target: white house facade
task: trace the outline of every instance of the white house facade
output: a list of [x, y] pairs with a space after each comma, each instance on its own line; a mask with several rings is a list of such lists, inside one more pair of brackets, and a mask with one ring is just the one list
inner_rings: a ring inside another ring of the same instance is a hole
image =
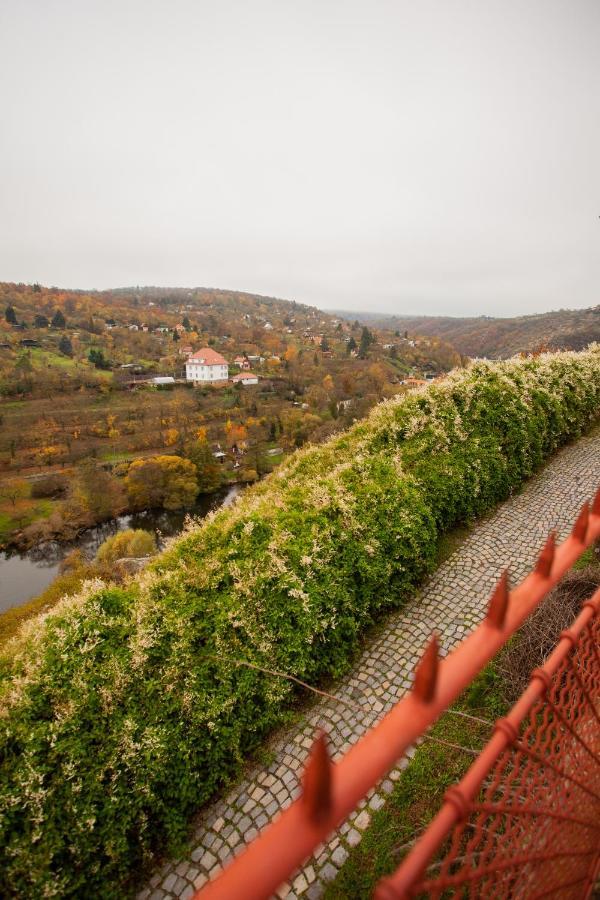
[[211, 348], [206, 347], [201, 349], [189, 356], [186, 362], [186, 380], [191, 382], [200, 383], [213, 383], [226, 382], [228, 379], [228, 365], [227, 360]]
[[233, 383], [245, 385], [254, 385], [258, 384], [258, 376], [257, 376], [250, 372], [245, 372], [234, 376], [231, 380]]

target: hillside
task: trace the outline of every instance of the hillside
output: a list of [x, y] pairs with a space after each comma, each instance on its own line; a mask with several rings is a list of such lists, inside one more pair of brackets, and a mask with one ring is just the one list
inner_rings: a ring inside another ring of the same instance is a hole
[[[371, 329], [292, 301], [224, 290], [144, 287], [88, 292], [4, 282], [0, 288], [0, 543], [16, 542], [27, 547], [48, 539], [66, 539], [79, 529], [124, 511], [123, 485], [130, 464], [136, 459], [168, 454], [195, 460], [198, 490], [207, 493], [230, 481], [252, 481], [269, 471], [289, 453], [308, 441], [319, 442], [364, 416], [380, 400], [407, 391], [407, 375], [419, 379], [444, 374], [461, 361], [451, 346], [435, 337], [406, 341], [385, 328]], [[210, 346], [228, 361], [230, 377], [249, 366], [258, 383], [246, 386], [231, 380], [221, 385], [193, 385], [186, 380], [185, 364], [188, 354]], [[118, 479], [105, 494], [115, 499], [101, 514], [92, 496], [82, 505], [72, 471], [91, 459]], [[31, 497], [31, 478], [60, 474]], [[170, 379], [170, 384], [153, 384], [155, 377]], [[214, 472], [216, 452], [220, 463]]]
[[366, 419], [322, 445], [299, 450], [274, 474], [246, 491], [239, 502], [186, 531], [158, 557], [147, 573], [122, 586], [95, 581], [26, 628], [5, 655], [0, 672], [4, 716], [0, 742], [0, 892], [4, 896], [122, 896], [122, 882], [154, 854], [182, 844], [190, 815], [238, 770], [294, 699], [291, 681], [272, 675], [280, 671], [310, 683], [346, 670], [365, 628], [389, 609], [400, 607], [434, 566], [439, 537], [450, 528], [487, 511], [517, 488], [561, 445], [581, 434], [597, 418], [600, 395], [600, 351], [578, 354], [556, 354], [498, 364], [480, 363], [426, 388], [380, 404]]
[[361, 321], [373, 327], [393, 328], [403, 333], [436, 336], [453, 345], [459, 353], [474, 357], [507, 358], [522, 352], [533, 352], [541, 347], [551, 349], [582, 350], [594, 341], [600, 341], [600, 305], [591, 308], [576, 310], [561, 310], [540, 314], [512, 318], [474, 317], [469, 318], [425, 316], [398, 316], [368, 313], [353, 314]]

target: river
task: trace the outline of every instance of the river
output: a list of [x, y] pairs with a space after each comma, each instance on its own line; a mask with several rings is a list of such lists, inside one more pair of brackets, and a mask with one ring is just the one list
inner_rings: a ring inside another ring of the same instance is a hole
[[218, 507], [230, 505], [242, 489], [239, 485], [233, 485], [214, 494], [201, 496], [193, 508], [173, 511], [158, 509], [123, 515], [86, 530], [74, 541], [64, 543], [48, 542], [41, 547], [22, 552], [0, 552], [0, 612], [26, 602], [39, 594], [52, 582], [59, 571], [60, 563], [72, 549], [81, 549], [90, 559], [94, 556], [101, 543], [108, 537], [120, 531], [131, 528], [145, 530], [156, 534], [159, 549], [166, 538], [179, 534], [188, 515], [199, 520]]

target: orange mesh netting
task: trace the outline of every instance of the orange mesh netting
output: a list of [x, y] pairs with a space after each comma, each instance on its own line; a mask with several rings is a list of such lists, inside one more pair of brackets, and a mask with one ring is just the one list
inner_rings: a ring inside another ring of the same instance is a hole
[[[468, 897], [582, 898], [591, 893], [600, 860], [600, 620], [600, 589], [586, 604], [573, 626], [565, 632], [545, 665], [533, 673], [531, 683], [507, 717], [496, 723], [493, 737], [459, 785], [448, 790], [442, 810], [393, 877], [381, 882], [375, 895], [380, 898], [424, 896], [437, 898], [451, 894]], [[443, 844], [436, 855], [435, 844]]]

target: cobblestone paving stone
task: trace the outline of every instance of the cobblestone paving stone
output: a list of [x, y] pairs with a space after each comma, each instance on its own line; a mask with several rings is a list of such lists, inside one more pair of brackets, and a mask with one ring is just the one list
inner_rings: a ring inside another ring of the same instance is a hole
[[[337, 759], [411, 687], [413, 669], [431, 633], [436, 630], [444, 654], [478, 624], [484, 613], [489, 595], [503, 568], [509, 566], [513, 584], [528, 573], [551, 528], [556, 528], [561, 539], [566, 536], [583, 501], [591, 497], [600, 484], [600, 430], [596, 430], [560, 452], [524, 488], [473, 529], [465, 541], [429, 579], [420, 594], [387, 620], [385, 627], [368, 644], [349, 676], [332, 691], [335, 696], [365, 705], [365, 714], [325, 698], [317, 701], [296, 733], [288, 731], [271, 742], [275, 759], [267, 768], [256, 767], [222, 799], [203, 809], [196, 823], [189, 859], [168, 861], [137, 896], [139, 900], [187, 899], [221, 869], [270, 820], [298, 795], [298, 779], [317, 727], [328, 731], [330, 752]], [[358, 844], [374, 810], [379, 809], [409, 760], [405, 758], [363, 801], [348, 820], [276, 894], [280, 898], [313, 900], [322, 894], [324, 884], [333, 879], [353, 846]]]

